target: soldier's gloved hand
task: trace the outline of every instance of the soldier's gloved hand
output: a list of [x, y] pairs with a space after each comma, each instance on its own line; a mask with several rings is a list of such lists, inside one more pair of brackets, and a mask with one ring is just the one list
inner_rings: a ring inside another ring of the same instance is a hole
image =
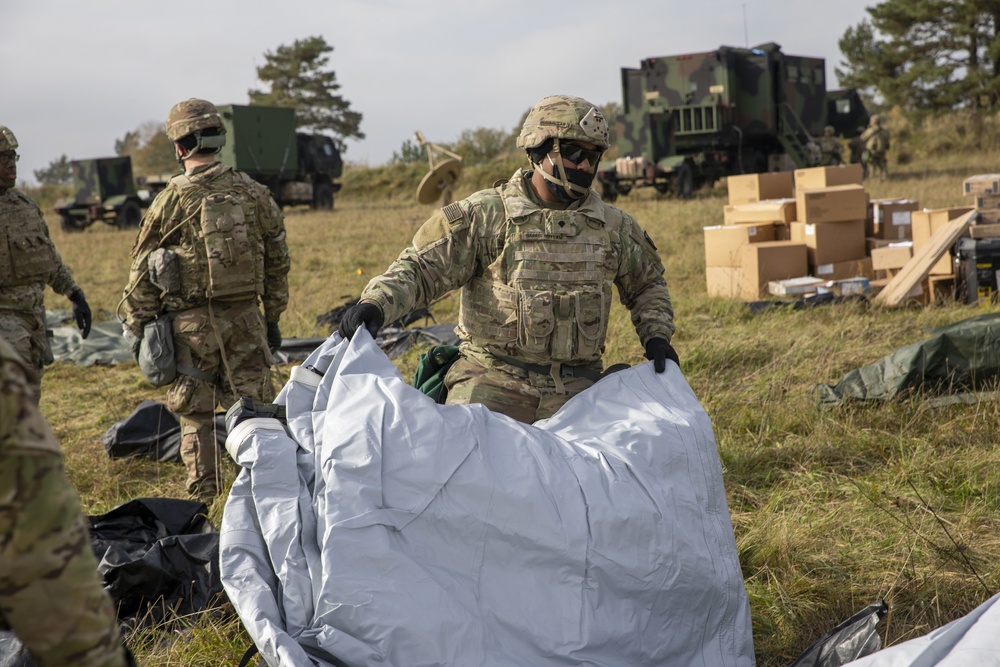
[[267, 324], [267, 342], [272, 355], [280, 348], [282, 341], [282, 336], [278, 322], [272, 322]]
[[367, 302], [361, 302], [347, 310], [340, 322], [338, 330], [341, 336], [348, 340], [352, 339], [356, 330], [362, 326], [366, 327], [373, 338], [377, 337], [378, 331], [384, 323], [384, 316], [381, 310], [377, 305]]
[[646, 344], [646, 349], [645, 354], [646, 358], [653, 361], [654, 365], [654, 371], [661, 374], [665, 369], [665, 360], [670, 359], [679, 366], [679, 359], [676, 352], [667, 340], [660, 338], [652, 338]]
[[86, 300], [82, 289], [76, 288], [68, 297], [73, 305], [73, 315], [76, 321], [78, 327], [81, 331], [82, 338], [86, 339], [89, 335], [91, 329], [92, 319], [92, 315], [91, 310]]

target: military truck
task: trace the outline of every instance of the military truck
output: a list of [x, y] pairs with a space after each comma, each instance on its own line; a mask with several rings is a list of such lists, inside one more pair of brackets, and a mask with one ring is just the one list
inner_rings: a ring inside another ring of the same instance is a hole
[[790, 169], [815, 165], [820, 155], [816, 143], [826, 125], [833, 125], [837, 134], [847, 138], [857, 136], [858, 128], [868, 125], [868, 114], [856, 90], [827, 90], [824, 58], [785, 55], [778, 44], [770, 43], [747, 49], [723, 46], [709, 52], [647, 58], [636, 68], [621, 68], [623, 113], [616, 121], [617, 160], [600, 163], [595, 186], [608, 202], [641, 186], [688, 197], [694, 189], [728, 175]]
[[270, 189], [275, 200], [282, 207], [290, 205], [308, 205], [314, 209], [329, 210], [333, 208], [334, 194], [342, 188], [338, 180], [342, 174], [343, 164], [339, 150], [333, 138], [325, 135], [296, 132], [296, 118], [294, 109], [262, 106], [225, 105], [218, 108], [227, 132], [227, 140], [219, 155], [219, 160], [245, 172]]
[[62, 199], [55, 204], [54, 210], [60, 217], [60, 225], [64, 231], [82, 231], [98, 220], [122, 229], [138, 227], [143, 210], [150, 202], [137, 190], [133, 175], [131, 161], [129, 156], [121, 156], [71, 161], [74, 193], [73, 200]]

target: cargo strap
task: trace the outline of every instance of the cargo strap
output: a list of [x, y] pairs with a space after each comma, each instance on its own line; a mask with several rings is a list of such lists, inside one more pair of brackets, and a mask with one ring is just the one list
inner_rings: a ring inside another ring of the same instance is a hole
[[551, 365], [537, 364], [527, 363], [504, 356], [492, 353], [495, 358], [505, 363], [527, 371], [552, 376], [554, 379], [558, 377], [578, 377], [587, 379], [593, 382], [596, 382], [602, 377], [599, 371], [583, 366], [577, 366], [555, 363]]
[[195, 378], [213, 384], [217, 381], [218, 376], [181, 363], [176, 363], [175, 365], [177, 373]]

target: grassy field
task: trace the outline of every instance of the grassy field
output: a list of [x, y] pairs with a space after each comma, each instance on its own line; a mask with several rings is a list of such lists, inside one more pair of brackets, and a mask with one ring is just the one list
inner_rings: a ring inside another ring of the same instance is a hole
[[[1000, 587], [1000, 451], [996, 444], [999, 410], [992, 402], [932, 409], [921, 396], [883, 404], [819, 411], [813, 389], [819, 382], [835, 382], [846, 372], [926, 336], [925, 330], [982, 313], [959, 303], [887, 312], [854, 303], [797, 311], [782, 308], [752, 317], [740, 303], [708, 298], [705, 288], [702, 226], [720, 224], [727, 191], [723, 182], [687, 201], [657, 198], [650, 193], [635, 193], [617, 204], [637, 217], [660, 249], [677, 314], [675, 343], [683, 371], [713, 421], [745, 580], [751, 603], [758, 665], [785, 665], [833, 625], [880, 597], [892, 606], [880, 629], [887, 643], [896, 643], [926, 632], [970, 611]], [[315, 318], [359, 293], [368, 278], [384, 270], [433, 209], [410, 203], [420, 170], [414, 175], [367, 174], [354, 179], [371, 187], [352, 189], [349, 182], [332, 213], [288, 210], [286, 220], [292, 258], [291, 301], [280, 326], [287, 337], [326, 335]], [[147, 496], [184, 497], [182, 466], [136, 461], [108, 461], [99, 436], [144, 399], [164, 400], [164, 391], [147, 386], [135, 365], [85, 368], [56, 363], [44, 377], [42, 407], [64, 446], [69, 472], [89, 514], [100, 513], [132, 498]], [[224, 608], [188, 619], [178, 628], [143, 632], [130, 638], [143, 665], [234, 665], [250, 642], [232, 612]], [[50, 220], [54, 241], [87, 294], [98, 319], [112, 319], [126, 279], [133, 234], [99, 225], [79, 234], [65, 234]], [[960, 181], [971, 174], [1000, 171], [1000, 159], [983, 154], [954, 154], [934, 161], [916, 160], [896, 169], [892, 180], [867, 184], [872, 198], [915, 198], [924, 207], [961, 206]], [[645, 361], [624, 309], [615, 305], [605, 363]], [[457, 320], [457, 298], [452, 294], [433, 309], [438, 323]], [[405, 376], [413, 372], [416, 351], [397, 361]], [[46, 306], [69, 308], [67, 300], [49, 293]], [[508, 174], [476, 175], [487, 183]], [[221, 502], [209, 514], [218, 527]]]

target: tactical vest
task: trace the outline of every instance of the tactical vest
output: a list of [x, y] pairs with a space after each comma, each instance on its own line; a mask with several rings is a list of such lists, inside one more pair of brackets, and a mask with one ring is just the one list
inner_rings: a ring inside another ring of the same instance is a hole
[[[522, 218], [506, 219], [503, 243], [495, 259], [462, 289], [460, 324], [475, 343], [512, 357], [540, 363], [556, 361], [582, 363], [599, 361], [603, 351], [612, 297], [612, 287], [618, 263], [607, 225], [578, 211], [540, 209]], [[453, 210], [445, 212], [449, 219], [462, 211], [455, 204]]]
[[0, 228], [0, 287], [28, 285], [46, 281], [47, 277], [57, 270], [51, 242], [37, 210], [26, 195], [16, 191], [12, 193], [17, 201], [12, 205], [0, 202], [0, 219], [4, 220]]
[[233, 172], [233, 183], [227, 183], [225, 192], [212, 191], [210, 182], [206, 186], [182, 174], [174, 177], [169, 184], [178, 194], [185, 215], [190, 217], [195, 234], [183, 235], [181, 244], [163, 246], [164, 253], [151, 256], [151, 280], [170, 296], [175, 296], [188, 305], [213, 301], [236, 301], [249, 299], [263, 293], [263, 254], [262, 243], [256, 230], [256, 192], [250, 185], [249, 178], [238, 172]]

